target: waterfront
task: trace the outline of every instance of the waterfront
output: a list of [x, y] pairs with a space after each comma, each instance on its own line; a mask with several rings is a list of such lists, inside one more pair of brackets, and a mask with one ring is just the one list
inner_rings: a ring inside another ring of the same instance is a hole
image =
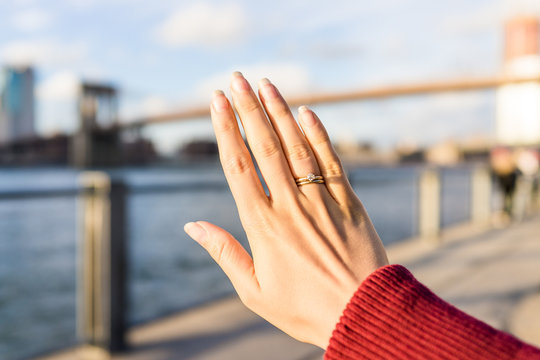
[[[221, 170], [215, 165], [164, 169], [156, 168], [124, 169], [115, 171], [116, 175], [123, 176], [131, 187], [128, 203], [130, 275], [129, 287], [130, 295], [129, 322], [135, 324], [231, 293], [232, 289], [227, 279], [204, 251], [183, 233], [183, 224], [189, 220], [205, 219], [220, 225], [245, 242], [232, 197], [227, 190]], [[77, 200], [69, 195], [56, 198], [0, 201], [0, 310], [0, 359], [15, 359], [51, 349], [69, 346], [76, 342], [75, 305]], [[394, 168], [352, 169], [349, 174], [355, 189], [367, 208], [383, 240], [387, 244], [412, 236], [416, 232], [417, 180], [420, 168], [415, 167]], [[0, 191], [46, 189], [76, 188], [78, 172], [70, 169], [41, 168], [37, 169], [0, 169]], [[442, 221], [444, 225], [468, 219], [469, 201], [469, 168], [443, 170]], [[137, 188], [149, 185], [165, 185], [210, 181], [223, 183], [223, 188], [164, 192], [137, 192]]]

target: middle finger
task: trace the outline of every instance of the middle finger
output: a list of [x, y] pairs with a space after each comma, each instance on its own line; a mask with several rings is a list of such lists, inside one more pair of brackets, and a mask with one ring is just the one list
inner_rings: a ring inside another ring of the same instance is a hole
[[[262, 79], [259, 85], [259, 93], [263, 104], [275, 130], [280, 139], [292, 173], [295, 179], [303, 178], [310, 174], [320, 175], [319, 166], [311, 148], [295, 120], [293, 115], [290, 110], [288, 105], [283, 98], [276, 87], [267, 79]], [[300, 186], [302, 191], [309, 189], [319, 188], [319, 184], [309, 184], [309, 186]]]

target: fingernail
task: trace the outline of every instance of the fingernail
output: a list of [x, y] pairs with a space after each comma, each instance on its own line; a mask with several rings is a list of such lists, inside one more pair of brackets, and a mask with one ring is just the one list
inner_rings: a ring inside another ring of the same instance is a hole
[[277, 98], [279, 95], [276, 88], [275, 87], [267, 78], [263, 78], [263, 79], [259, 81], [259, 88], [264, 98], [270, 99]]
[[186, 224], [185, 223], [184, 230], [191, 238], [199, 243], [200, 243], [204, 240], [206, 236], [206, 232], [202, 226], [195, 222], [190, 222]]
[[303, 105], [298, 108], [298, 109], [300, 116], [299, 115], [300, 120], [303, 124], [307, 126], [311, 126], [315, 125], [317, 121], [314, 114], [308, 107]]
[[215, 90], [213, 94], [212, 105], [215, 111], [220, 112], [225, 111], [223, 110], [227, 109], [228, 104], [227, 100], [224, 95], [224, 92], [220, 90]]
[[233, 90], [240, 92], [248, 91], [250, 89], [250, 85], [240, 72], [237, 71], [233, 73], [232, 86]]

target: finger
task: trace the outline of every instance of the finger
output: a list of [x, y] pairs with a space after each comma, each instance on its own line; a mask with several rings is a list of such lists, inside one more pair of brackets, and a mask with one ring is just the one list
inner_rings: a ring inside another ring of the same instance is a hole
[[229, 233], [225, 230], [211, 223], [202, 221], [186, 223], [184, 227], [185, 232], [203, 247], [222, 269], [231, 281], [239, 296], [244, 300], [260, 288], [256, 277], [252, 258], [238, 241]]
[[232, 95], [235, 107], [240, 117], [248, 142], [270, 192], [273, 197], [284, 195], [288, 192], [296, 194], [297, 192], [296, 186], [284, 154], [278, 137], [274, 131], [250, 85], [240, 72], [235, 72], [231, 83]]
[[240, 132], [237, 121], [232, 108], [222, 91], [218, 91], [214, 92], [211, 108], [211, 114], [212, 122], [217, 141], [221, 163], [230, 188], [236, 203], [240, 211], [250, 206], [253, 206], [253, 201], [268, 201], [261, 183], [258, 177], [253, 163], [251, 157]]
[[343, 204], [348, 202], [354, 192], [351, 187], [339, 158], [334, 149], [327, 132], [322, 123], [313, 111], [302, 105], [299, 109], [299, 118], [302, 129], [312, 149], [325, 180], [326, 186], [333, 197], [338, 203]]
[[[317, 161], [304, 135], [303, 135], [288, 106], [276, 87], [267, 79], [263, 79], [259, 84], [259, 92], [263, 105], [280, 140], [291, 170], [293, 177], [296, 179], [305, 177], [311, 173], [319, 175], [320, 171]], [[319, 184], [309, 184], [300, 187], [301, 191], [306, 190], [320, 189]]]

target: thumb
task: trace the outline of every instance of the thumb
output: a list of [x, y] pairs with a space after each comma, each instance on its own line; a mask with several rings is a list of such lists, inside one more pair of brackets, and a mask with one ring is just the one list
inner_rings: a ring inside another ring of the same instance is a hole
[[252, 258], [238, 241], [227, 231], [211, 223], [203, 221], [185, 223], [184, 231], [192, 238], [202, 246], [223, 270], [230, 280], [241, 298], [248, 292], [252, 291], [258, 287], [258, 282], [256, 277]]

